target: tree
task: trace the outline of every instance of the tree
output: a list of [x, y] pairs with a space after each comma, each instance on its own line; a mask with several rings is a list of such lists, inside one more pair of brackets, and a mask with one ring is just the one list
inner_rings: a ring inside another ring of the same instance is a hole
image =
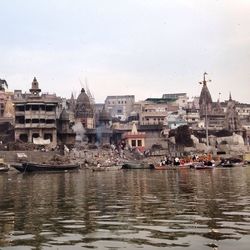
[[176, 130], [175, 141], [177, 145], [185, 146], [188, 147], [192, 147], [193, 145], [193, 140], [191, 138], [191, 133], [189, 128], [188, 125], [182, 125], [184, 126], [179, 126]]

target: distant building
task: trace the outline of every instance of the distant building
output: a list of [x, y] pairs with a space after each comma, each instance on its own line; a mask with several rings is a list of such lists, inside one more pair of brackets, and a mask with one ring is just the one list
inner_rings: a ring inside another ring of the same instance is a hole
[[225, 123], [225, 128], [230, 131], [233, 132], [240, 132], [238, 131], [242, 130], [242, 126], [240, 121], [238, 112], [236, 110], [236, 102], [233, 100], [232, 99], [231, 94], [230, 94], [228, 103], [227, 104], [226, 116]]
[[167, 119], [168, 121], [168, 125], [169, 129], [175, 129], [179, 127], [180, 126], [188, 124], [186, 123], [188, 122], [184, 119], [184, 115], [177, 113], [179, 112], [175, 112], [173, 113], [169, 115], [168, 115]]
[[137, 128], [135, 123], [133, 123], [131, 131], [127, 132], [123, 134], [123, 138], [126, 142], [126, 143], [129, 147], [129, 148], [133, 149], [135, 148], [142, 152], [144, 152], [145, 148], [145, 143], [146, 133], [144, 132], [138, 132]]
[[63, 144], [69, 146], [71, 146], [75, 144], [76, 134], [74, 130], [73, 132], [72, 126], [73, 128], [73, 124], [70, 119], [70, 114], [64, 107], [63, 109], [58, 120], [57, 127], [58, 142], [59, 144]]
[[[206, 73], [204, 73], [204, 78], [202, 84], [203, 84], [199, 100], [200, 110], [200, 118], [205, 120], [206, 117], [207, 121], [208, 129], [213, 130], [217, 130], [226, 129], [232, 132], [239, 132], [243, 129], [240, 121], [240, 117], [239, 115], [240, 111], [239, 107], [237, 110], [237, 105], [241, 106], [236, 101], [232, 100], [231, 93], [228, 101], [224, 103], [220, 103], [219, 98], [217, 102], [212, 102], [212, 98], [207, 86], [207, 82], [205, 78]], [[250, 110], [250, 106], [249, 109], [246, 108], [243, 110], [248, 112], [240, 112], [245, 114], [243, 117], [247, 117], [247, 113], [249, 114]], [[206, 126], [205, 121], [203, 126]]]
[[43, 142], [43, 140], [49, 140], [52, 146], [56, 146], [57, 142], [57, 132], [56, 121], [58, 117], [58, 111], [59, 99], [56, 95], [44, 94], [40, 95], [41, 89], [39, 88], [39, 84], [36, 78], [34, 78], [31, 86], [30, 93], [24, 94], [20, 91], [15, 91], [14, 97], [15, 115], [15, 126], [14, 128], [15, 140], [20, 140], [24, 142], [28, 142], [33, 143], [35, 139], [40, 139], [41, 145]]
[[199, 99], [199, 101], [200, 117], [203, 118], [212, 112], [212, 98], [207, 86], [207, 82], [205, 78], [205, 75], [208, 73], [204, 73], [204, 78], [202, 84], [203, 84]]
[[133, 110], [133, 106], [135, 102], [135, 96], [133, 95], [119, 95], [117, 96], [107, 96], [106, 100], [105, 101], [105, 110], [110, 113], [111, 116], [114, 117], [118, 118], [124, 121], [127, 120], [128, 117]]
[[162, 98], [165, 99], [167, 99], [173, 101], [173, 103], [177, 104], [178, 106], [179, 104], [179, 108], [185, 108], [187, 106], [188, 100], [187, 93], [169, 93], [167, 94], [163, 94]]
[[96, 140], [99, 144], [103, 144], [102, 145], [111, 143], [111, 139], [113, 134], [113, 132], [111, 128], [111, 121], [112, 119], [110, 115], [104, 108], [104, 105], [103, 108], [99, 113], [98, 115], [98, 119], [96, 129]]
[[136, 105], [140, 107], [139, 112], [139, 121], [140, 125], [167, 125], [167, 117], [170, 113], [175, 112], [178, 110], [178, 105], [172, 103], [160, 98], [150, 98], [145, 101], [138, 102]]
[[14, 93], [10, 92], [4, 91], [6, 90], [2, 88], [2, 90], [0, 90], [0, 143], [7, 143], [14, 140], [13, 128], [14, 120], [14, 109], [12, 100], [13, 94]]
[[75, 116], [76, 124], [78, 120], [79, 121], [81, 122], [84, 128], [86, 128], [90, 129], [94, 128], [94, 111], [93, 106], [90, 102], [90, 100], [83, 87], [81, 90], [81, 92], [77, 98], [75, 106]]

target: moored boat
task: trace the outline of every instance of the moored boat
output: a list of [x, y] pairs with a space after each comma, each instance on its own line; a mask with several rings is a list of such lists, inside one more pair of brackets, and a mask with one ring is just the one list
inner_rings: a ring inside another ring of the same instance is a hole
[[122, 166], [123, 169], [150, 169], [151, 167], [148, 163], [140, 162], [134, 162], [130, 161], [132, 162], [125, 162]]
[[89, 168], [93, 170], [91, 171], [114, 171], [122, 169], [122, 166], [124, 165], [114, 165], [112, 166], [103, 166], [99, 167], [95, 166], [93, 167], [91, 167]]
[[158, 164], [160, 165], [154, 165], [153, 169], [158, 170], [176, 170], [180, 167], [177, 166], [169, 165], [162, 165]]
[[0, 165], [0, 173], [3, 172], [8, 172], [9, 171], [9, 167], [6, 163], [6, 165]]
[[8, 172], [9, 171], [9, 167], [8, 164], [5, 163], [3, 159], [4, 158], [0, 158], [0, 172]]
[[213, 169], [214, 167], [213, 163], [212, 165], [210, 164], [206, 164], [202, 162], [198, 162], [190, 166], [190, 168], [197, 169], [197, 170], [204, 169]]
[[217, 166], [226, 167], [224, 168], [239, 167], [243, 167], [244, 165], [244, 161], [243, 161], [240, 159], [235, 158], [231, 158], [229, 159], [222, 159], [219, 165]]
[[13, 167], [19, 171], [23, 173], [28, 172], [42, 172], [47, 171], [51, 172], [76, 170], [80, 168], [80, 165], [78, 164], [44, 164], [27, 162], [26, 163], [18, 164], [13, 164]]

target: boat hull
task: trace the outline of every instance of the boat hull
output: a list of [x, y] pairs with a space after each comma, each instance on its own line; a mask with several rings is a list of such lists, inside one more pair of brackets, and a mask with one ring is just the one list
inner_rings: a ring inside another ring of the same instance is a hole
[[149, 169], [151, 168], [149, 164], [140, 163], [128, 162], [126, 164], [125, 162], [122, 166], [123, 169]]
[[9, 170], [9, 166], [5, 163], [0, 163], [0, 173], [3, 172], [8, 172]]
[[164, 166], [157, 165], [159, 166], [154, 166], [153, 169], [158, 170], [176, 170], [180, 168], [178, 166], [166, 165], [162, 165]]
[[14, 168], [23, 173], [26, 172], [52, 172], [76, 170], [80, 168], [80, 166], [79, 165], [71, 164], [56, 165], [46, 164], [27, 163], [26, 163], [24, 163], [20, 165], [13, 165]]
[[9, 171], [9, 167], [7, 166], [3, 166], [5, 167], [0, 167], [0, 173], [4, 172], [8, 172]]

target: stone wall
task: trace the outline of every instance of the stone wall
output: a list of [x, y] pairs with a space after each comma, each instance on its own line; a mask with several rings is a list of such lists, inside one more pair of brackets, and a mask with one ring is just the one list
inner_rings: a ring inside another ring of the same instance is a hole
[[41, 162], [43, 162], [53, 157], [58, 152], [52, 151], [48, 152], [34, 151], [0, 151], [0, 158], [2, 158], [6, 161], [4, 162], [16, 162], [17, 160], [17, 153], [24, 153], [27, 155], [28, 159], [28, 161]]
[[153, 146], [151, 145], [157, 144], [161, 144], [163, 148], [167, 148], [168, 146], [168, 144], [166, 140], [165, 141], [163, 137], [161, 137], [159, 132], [148, 132], [147, 130], [146, 134], [145, 143], [145, 149], [149, 149]]

